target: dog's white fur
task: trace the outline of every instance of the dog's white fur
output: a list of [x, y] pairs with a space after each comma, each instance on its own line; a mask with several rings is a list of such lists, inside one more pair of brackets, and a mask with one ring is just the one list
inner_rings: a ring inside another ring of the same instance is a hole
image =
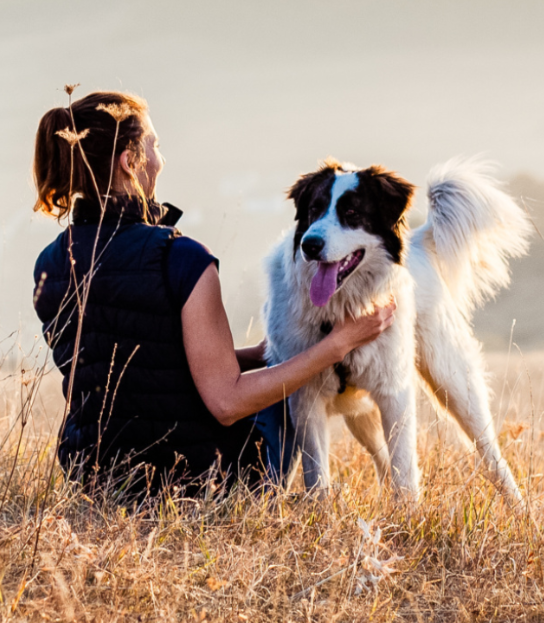
[[355, 250], [365, 247], [364, 260], [323, 308], [312, 305], [309, 296], [310, 283], [316, 271], [316, 262], [304, 261], [299, 250], [293, 260], [293, 230], [289, 231], [274, 249], [265, 264], [269, 278], [269, 293], [264, 312], [268, 346], [267, 358], [271, 365], [287, 360], [322, 339], [321, 323], [341, 320], [348, 314], [358, 317], [376, 305], [386, 304], [393, 292], [397, 301], [396, 322], [373, 342], [350, 353], [344, 362], [349, 370], [348, 389], [340, 395], [338, 377], [331, 368], [290, 397], [290, 410], [301, 447], [306, 488], [328, 487], [330, 481], [328, 462], [329, 445], [328, 416], [342, 414], [351, 433], [372, 454], [380, 481], [390, 472], [394, 489], [416, 499], [419, 487], [417, 451], [416, 389], [421, 378], [428, 395], [454, 416], [470, 440], [475, 442], [489, 477], [510, 499], [521, 500], [521, 494], [498, 446], [489, 404], [489, 394], [480, 345], [471, 331], [470, 319], [475, 306], [509, 284], [508, 258], [525, 254], [530, 230], [528, 219], [512, 199], [500, 190], [487, 162], [454, 159], [432, 170], [428, 181], [429, 215], [426, 224], [409, 234], [407, 259], [403, 266], [393, 262], [379, 237], [361, 229], [342, 228], [335, 211], [336, 199], [356, 182], [352, 171], [337, 171], [330, 205], [324, 216], [312, 224], [304, 236], [317, 233], [326, 240], [323, 261], [336, 262]]

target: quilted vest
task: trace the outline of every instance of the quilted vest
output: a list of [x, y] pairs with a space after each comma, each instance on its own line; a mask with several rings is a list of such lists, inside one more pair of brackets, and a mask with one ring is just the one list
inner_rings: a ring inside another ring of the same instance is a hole
[[[67, 422], [60, 434], [59, 461], [66, 471], [76, 462], [81, 466], [75, 477], [92, 473], [97, 464], [102, 469], [116, 463], [126, 469], [142, 461], [154, 467], [153, 489], [159, 487], [163, 478], [191, 480], [207, 471], [220, 454], [222, 470], [230, 469], [233, 480], [237, 465], [258, 463], [258, 458], [251, 420], [242, 420], [230, 427], [222, 427], [206, 408], [193, 381], [183, 346], [180, 304], [170, 290], [166, 272], [169, 247], [179, 232], [173, 228], [141, 222], [134, 207], [125, 205], [123, 217], [106, 218], [98, 235], [95, 264], [84, 314], [71, 403]], [[63, 375], [63, 393], [67, 396], [78, 322], [78, 302], [84, 295], [84, 283], [89, 281], [92, 251], [99, 229], [95, 219], [74, 218], [74, 224], [41, 252], [35, 267], [34, 304], [56, 364]]]

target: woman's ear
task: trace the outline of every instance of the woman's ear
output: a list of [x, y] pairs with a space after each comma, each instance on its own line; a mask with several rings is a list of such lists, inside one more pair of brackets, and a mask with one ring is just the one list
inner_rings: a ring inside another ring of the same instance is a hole
[[130, 178], [134, 177], [133, 155], [131, 151], [126, 149], [119, 155], [119, 164], [121, 168]]

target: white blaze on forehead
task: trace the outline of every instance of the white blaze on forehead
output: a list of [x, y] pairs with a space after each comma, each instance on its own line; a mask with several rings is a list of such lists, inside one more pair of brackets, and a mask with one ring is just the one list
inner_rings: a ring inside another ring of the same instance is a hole
[[359, 183], [359, 180], [356, 173], [337, 173], [331, 191], [331, 199], [327, 210], [323, 216], [311, 226], [308, 231], [313, 235], [318, 234], [325, 237], [326, 232], [330, 232], [331, 228], [341, 227], [336, 211], [336, 205], [338, 201], [345, 192], [356, 189]]
[[329, 206], [329, 210], [334, 210], [339, 199], [345, 192], [356, 189], [359, 183], [359, 179], [356, 173], [348, 173], [338, 174], [337, 172], [331, 193], [331, 202]]
[[331, 201], [324, 215], [310, 227], [302, 239], [312, 236], [320, 236], [325, 240], [330, 236], [332, 231], [341, 227], [336, 210], [336, 205], [341, 196], [349, 190], [355, 190], [359, 184], [359, 179], [356, 173], [337, 173], [333, 183], [331, 191]]

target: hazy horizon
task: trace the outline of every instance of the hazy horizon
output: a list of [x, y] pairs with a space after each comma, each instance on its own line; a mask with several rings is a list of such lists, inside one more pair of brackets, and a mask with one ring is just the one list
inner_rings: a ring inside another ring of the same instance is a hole
[[[331, 156], [363, 166], [381, 162], [419, 186], [415, 211], [423, 214], [426, 172], [435, 164], [457, 155], [482, 153], [500, 164], [499, 177], [508, 181], [525, 174], [538, 185], [544, 178], [544, 85], [539, 81], [544, 63], [544, 3], [492, 1], [446, 3], [427, 0], [400, 2], [278, 0], [271, 5], [248, 0], [188, 2], [104, 2], [0, 0], [0, 44], [4, 60], [0, 72], [4, 93], [1, 103], [0, 183], [5, 199], [0, 209], [1, 230], [0, 281], [5, 295], [0, 306], [0, 339], [20, 326], [28, 337], [40, 330], [32, 306], [32, 269], [37, 254], [60, 231], [58, 225], [32, 213], [34, 198], [31, 177], [33, 141], [40, 116], [50, 108], [68, 103], [62, 88], [65, 83], [81, 83], [74, 98], [99, 88], [129, 90], [146, 97], [167, 163], [158, 185], [158, 199], [179, 205], [186, 212], [179, 224], [183, 232], [204, 242], [219, 256], [226, 304], [237, 342], [242, 342], [251, 317], [258, 315], [262, 279], [261, 259], [282, 230], [292, 224], [293, 209], [284, 199], [284, 191], [300, 173], [314, 169], [318, 160]], [[524, 282], [477, 318], [476, 330], [490, 348], [505, 348], [514, 314], [523, 348], [544, 348], [544, 321], [538, 316], [544, 302], [538, 267], [515, 266], [515, 279]], [[529, 205], [542, 232], [544, 194]], [[534, 235], [533, 262], [543, 261], [542, 241]], [[532, 282], [524, 283], [530, 270]]]

